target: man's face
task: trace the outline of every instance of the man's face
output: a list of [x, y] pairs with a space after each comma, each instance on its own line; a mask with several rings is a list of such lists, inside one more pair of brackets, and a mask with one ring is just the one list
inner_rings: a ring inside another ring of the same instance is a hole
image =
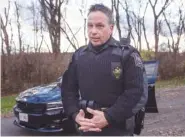
[[108, 17], [103, 13], [99, 11], [94, 11], [96, 12], [91, 12], [88, 17], [88, 25], [87, 23], [88, 29], [88, 36], [90, 41], [93, 45], [94, 46], [98, 46], [103, 44], [109, 39], [111, 34], [112, 34], [113, 28], [113, 24], [110, 24], [109, 21]]

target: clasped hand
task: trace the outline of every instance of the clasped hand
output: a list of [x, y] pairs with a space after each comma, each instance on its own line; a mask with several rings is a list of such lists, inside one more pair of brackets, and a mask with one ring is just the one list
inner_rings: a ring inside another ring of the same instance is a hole
[[77, 115], [75, 119], [76, 122], [80, 125], [79, 130], [82, 130], [84, 132], [90, 131], [101, 132], [102, 128], [103, 128], [108, 125], [108, 123], [106, 119], [105, 120], [104, 112], [98, 110], [94, 110], [89, 108], [87, 108], [87, 111], [93, 115], [93, 117], [91, 119], [85, 118], [85, 114], [83, 110], [81, 109]]

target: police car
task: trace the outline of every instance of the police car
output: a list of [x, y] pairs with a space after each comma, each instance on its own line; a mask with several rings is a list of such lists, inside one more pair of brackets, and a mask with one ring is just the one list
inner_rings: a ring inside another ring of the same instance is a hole
[[73, 121], [68, 119], [65, 114], [63, 108], [63, 106], [61, 100], [61, 91], [59, 85], [62, 81], [62, 77], [59, 77], [57, 81], [48, 85], [44, 85], [31, 88], [24, 91], [19, 94], [16, 98], [16, 104], [13, 108], [14, 114], [16, 118], [14, 121], [14, 124], [19, 127], [27, 129], [32, 130], [43, 132], [56, 132], [63, 131], [63, 130], [67, 132], [75, 132], [75, 125]]
[[[46, 85], [39, 86], [28, 89], [27, 90], [20, 93], [16, 98], [16, 104], [13, 109], [16, 119], [14, 120], [14, 124], [19, 127], [26, 129], [38, 131], [43, 132], [53, 132], [66, 131], [72, 133], [76, 132], [74, 122], [66, 117], [61, 100], [61, 93], [60, 86], [59, 86], [62, 81], [62, 77], [60, 77], [56, 82]], [[149, 98], [146, 107], [146, 112], [158, 112], [157, 107], [155, 96], [155, 83], [157, 79], [157, 74], [159, 61], [147, 61], [145, 62], [144, 62], [147, 74], [149, 87], [148, 85]]]

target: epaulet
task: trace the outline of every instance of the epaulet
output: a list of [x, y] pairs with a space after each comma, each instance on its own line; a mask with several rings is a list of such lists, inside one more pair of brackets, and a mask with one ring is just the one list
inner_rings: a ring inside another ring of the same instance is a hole
[[135, 52], [139, 54], [140, 55], [139, 51], [134, 47], [131, 45], [127, 45], [125, 48], [129, 50], [130, 52], [131, 53]]
[[136, 51], [136, 50], [133, 46], [129, 45], [125, 45], [125, 47], [124, 45], [122, 49], [123, 51], [122, 53], [123, 63], [126, 59], [127, 61], [127, 59], [132, 53]]
[[133, 46], [129, 45], [121, 45], [120, 43], [120, 46], [116, 46], [119, 48], [114, 48], [112, 52], [112, 54], [122, 57], [121, 58], [123, 65], [124, 63], [129, 57], [133, 52], [137, 52], [137, 51]]
[[[118, 48], [114, 48], [112, 52], [112, 54], [118, 55], [121, 56], [127, 56], [128, 55], [135, 50], [134, 47], [133, 47], [130, 45], [122, 45], [120, 42], [118, 46], [114, 46]], [[123, 53], [124, 53], [124, 54], [123, 55]]]

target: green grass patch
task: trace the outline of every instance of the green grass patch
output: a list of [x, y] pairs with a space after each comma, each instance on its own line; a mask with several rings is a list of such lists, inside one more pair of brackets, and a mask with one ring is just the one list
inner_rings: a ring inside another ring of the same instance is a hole
[[11, 95], [9, 96], [1, 97], [1, 113], [2, 115], [7, 114], [11, 112], [12, 112], [13, 107], [15, 104], [15, 99], [17, 95]]
[[175, 78], [168, 80], [158, 80], [156, 83], [156, 88], [174, 88], [180, 86], [185, 86], [185, 77], [183, 78]]

